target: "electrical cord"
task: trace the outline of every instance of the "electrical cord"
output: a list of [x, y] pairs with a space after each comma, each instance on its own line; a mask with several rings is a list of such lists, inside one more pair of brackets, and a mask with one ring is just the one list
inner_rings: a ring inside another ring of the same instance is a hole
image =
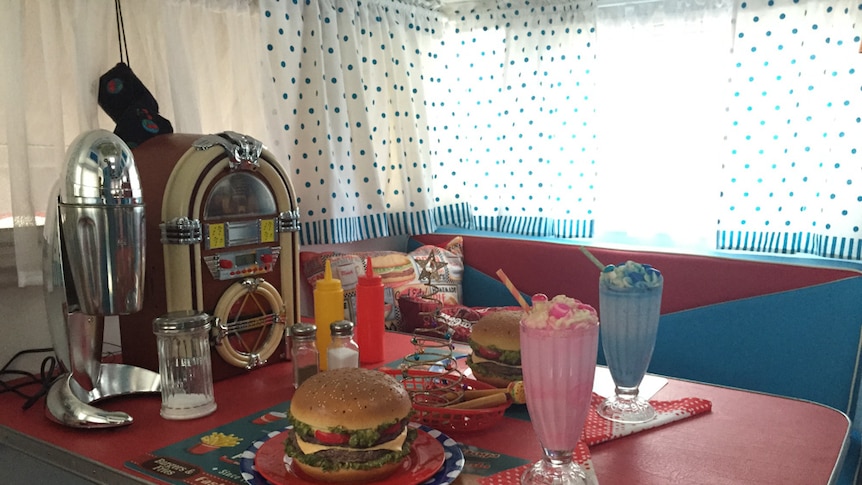
[[[11, 376], [16, 377], [10, 380], [0, 379], [0, 393], [12, 392], [26, 400], [22, 407], [25, 411], [34, 405], [39, 399], [47, 393], [50, 387], [60, 374], [60, 370], [57, 359], [53, 356], [54, 348], [38, 348], [19, 351], [0, 369], [0, 377]], [[48, 353], [53, 353], [44, 358], [41, 363], [39, 376], [29, 372], [10, 368], [14, 361], [23, 355], [37, 353]], [[22, 389], [39, 384], [39, 389], [32, 395], [22, 391]]]

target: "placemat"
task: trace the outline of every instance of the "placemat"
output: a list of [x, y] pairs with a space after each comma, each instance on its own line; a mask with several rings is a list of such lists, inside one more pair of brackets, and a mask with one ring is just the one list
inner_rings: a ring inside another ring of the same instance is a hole
[[[289, 407], [289, 401], [254, 413], [235, 421], [142, 455], [126, 462], [126, 466], [163, 482], [180, 485], [185, 484], [232, 485], [247, 483], [242, 477], [239, 460], [242, 454], [252, 443], [265, 437], [271, 432], [282, 430], [288, 425], [285, 412]], [[465, 464], [458, 483], [476, 483], [479, 479], [500, 473], [505, 470], [520, 467], [529, 462], [524, 459], [476, 447], [458, 443], [465, 457]]]

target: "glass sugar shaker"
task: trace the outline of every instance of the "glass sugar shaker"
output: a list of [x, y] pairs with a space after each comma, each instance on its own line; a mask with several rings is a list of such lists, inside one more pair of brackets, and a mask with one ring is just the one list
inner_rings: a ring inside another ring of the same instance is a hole
[[355, 368], [359, 366], [359, 348], [354, 339], [354, 324], [346, 320], [341, 320], [330, 324], [331, 336], [331, 341], [327, 351], [327, 359], [329, 363], [329, 369], [345, 368], [350, 367]]
[[292, 355], [292, 360], [294, 376], [294, 387], [297, 388], [307, 379], [318, 373], [319, 369], [319, 353], [316, 342], [316, 335], [317, 327], [312, 324], [298, 323], [293, 325], [291, 329]]
[[188, 310], [172, 312], [155, 319], [153, 323], [153, 329], [156, 336], [157, 344], [162, 402], [160, 413], [163, 418], [177, 420], [197, 418], [212, 413], [217, 407], [214, 399], [209, 334], [212, 318], [205, 313]]

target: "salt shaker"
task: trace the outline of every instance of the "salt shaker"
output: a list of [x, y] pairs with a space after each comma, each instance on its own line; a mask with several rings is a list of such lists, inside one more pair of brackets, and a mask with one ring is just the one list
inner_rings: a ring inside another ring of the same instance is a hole
[[291, 326], [292, 356], [292, 360], [294, 376], [294, 387], [297, 388], [307, 379], [318, 373], [319, 369], [319, 352], [316, 343], [316, 333], [317, 327], [312, 324], [298, 323]]
[[329, 369], [345, 368], [350, 367], [355, 368], [359, 366], [359, 348], [353, 338], [354, 333], [353, 330], [354, 326], [352, 322], [345, 320], [330, 323], [331, 335], [331, 341], [327, 350], [327, 359], [329, 363]]
[[189, 310], [169, 313], [153, 320], [153, 328], [157, 342], [162, 403], [160, 414], [163, 418], [178, 420], [196, 418], [210, 414], [215, 411], [217, 406], [214, 400], [212, 368], [209, 335], [212, 320], [208, 314]]

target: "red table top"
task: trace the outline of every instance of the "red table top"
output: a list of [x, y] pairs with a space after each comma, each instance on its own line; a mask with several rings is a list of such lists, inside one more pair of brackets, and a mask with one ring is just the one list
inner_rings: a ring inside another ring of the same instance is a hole
[[[837, 463], [842, 457], [850, 426], [848, 418], [841, 412], [815, 403], [679, 380], [670, 380], [652, 399], [671, 400], [692, 396], [712, 401], [711, 412], [593, 446], [591, 452], [594, 469], [601, 484], [731, 483], [794, 484], [828, 483]], [[49, 421], [40, 405], [22, 411], [22, 400], [9, 393], [0, 395], [0, 424], [99, 463], [145, 480], [154, 479], [126, 467], [125, 463], [138, 455], [164, 447], [190, 436], [196, 435], [290, 399], [293, 393], [291, 363], [281, 362], [215, 384], [216, 413], [190, 421], [168, 421], [159, 416], [160, 398], [157, 394], [115, 398], [99, 403], [100, 408], [127, 412], [136, 419], [132, 425], [122, 428], [82, 430], [65, 427]], [[498, 427], [476, 432], [446, 434], [459, 442], [530, 460], [538, 459], [542, 452], [529, 422], [505, 417]], [[389, 333], [386, 338], [386, 360], [382, 364], [400, 359], [412, 351], [409, 335]]]

